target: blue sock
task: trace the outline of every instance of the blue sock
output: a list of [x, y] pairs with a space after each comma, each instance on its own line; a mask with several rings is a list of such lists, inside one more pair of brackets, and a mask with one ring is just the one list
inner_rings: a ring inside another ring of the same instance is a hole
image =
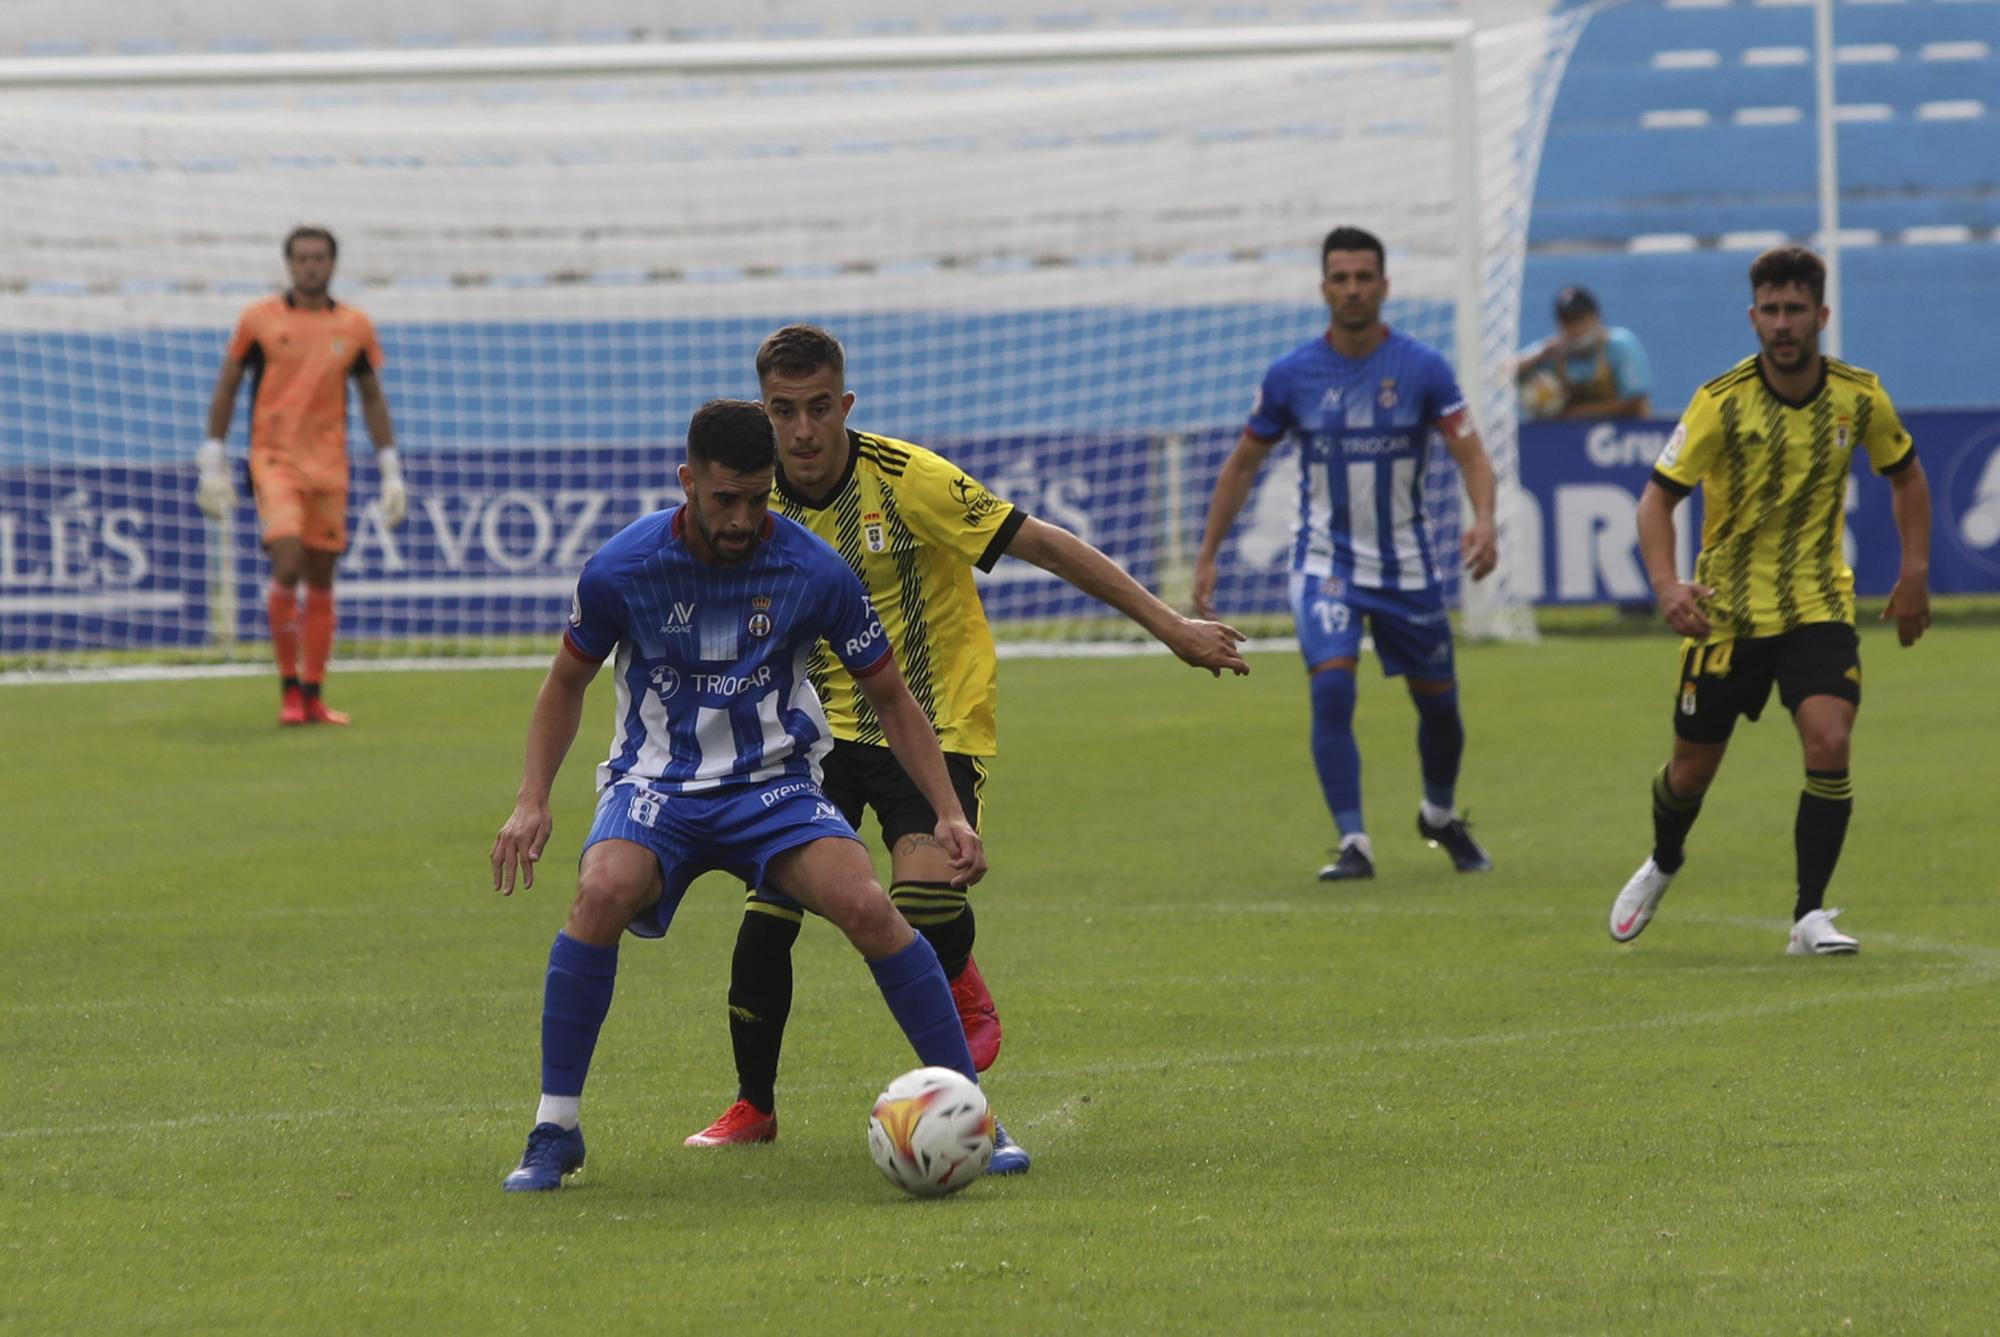
[[1352, 726], [1358, 690], [1353, 672], [1341, 669], [1327, 669], [1314, 674], [1310, 680], [1312, 707], [1312, 753], [1326, 803], [1342, 836], [1364, 834], [1360, 780], [1360, 757]]
[[889, 1007], [924, 1065], [953, 1068], [976, 1082], [977, 1077], [950, 990], [937, 957], [929, 942], [919, 933], [909, 946], [890, 956], [866, 961]]
[[1458, 692], [1456, 686], [1443, 693], [1411, 693], [1419, 715], [1418, 742], [1425, 801], [1448, 811], [1453, 808], [1456, 782], [1464, 749], [1465, 735], [1458, 703]]
[[547, 1095], [580, 1096], [597, 1039], [611, 1002], [617, 963], [617, 948], [592, 946], [559, 933], [550, 951], [542, 1023], [542, 1092]]

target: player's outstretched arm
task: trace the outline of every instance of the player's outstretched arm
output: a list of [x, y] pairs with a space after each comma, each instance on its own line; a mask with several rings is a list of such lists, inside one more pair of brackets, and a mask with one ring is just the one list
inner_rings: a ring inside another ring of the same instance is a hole
[[1193, 595], [1196, 611], [1204, 618], [1214, 618], [1213, 598], [1218, 576], [1217, 561], [1221, 545], [1232, 528], [1265, 461], [1276, 444], [1245, 430], [1217, 478], [1195, 564]]
[[1906, 466], [1891, 475], [1893, 513], [1902, 547], [1902, 558], [1898, 577], [1881, 618], [1896, 621], [1900, 645], [1906, 648], [1914, 644], [1931, 624], [1928, 578], [1932, 503], [1926, 475], [1919, 459], [1912, 457]]
[[523, 887], [533, 887], [535, 863], [541, 856], [552, 830], [549, 799], [554, 779], [579, 727], [587, 687], [598, 671], [599, 664], [581, 659], [566, 647], [559, 650], [536, 700], [529, 727], [523, 774], [514, 809], [496, 838], [490, 854], [494, 889], [508, 896], [514, 892], [517, 871]]
[[885, 656], [880, 669], [854, 676], [858, 688], [876, 712], [893, 755], [939, 817], [934, 835], [954, 871], [953, 886], [969, 886], [981, 880], [987, 870], [982, 840], [967, 819], [952, 784], [932, 724], [909, 691], [892, 656]]
[[1241, 676], [1250, 670], [1236, 648], [1245, 636], [1225, 623], [1188, 619], [1154, 596], [1102, 552], [1064, 528], [1030, 517], [1021, 525], [1005, 551], [1062, 578], [1076, 588], [1125, 614], [1186, 662], [1218, 676], [1223, 668]]
[[1649, 482], [1639, 501], [1636, 514], [1640, 550], [1663, 622], [1683, 636], [1705, 638], [1712, 628], [1699, 602], [1713, 595], [1713, 588], [1680, 580], [1677, 573], [1676, 542], [1672, 514], [1681, 499], [1654, 482]]

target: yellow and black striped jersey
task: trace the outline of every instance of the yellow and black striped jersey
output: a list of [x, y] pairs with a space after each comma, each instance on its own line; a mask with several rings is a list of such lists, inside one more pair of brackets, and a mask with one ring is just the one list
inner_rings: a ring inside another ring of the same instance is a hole
[[[986, 757], [996, 753], [995, 704], [998, 668], [994, 644], [971, 569], [990, 570], [1027, 517], [936, 453], [911, 443], [850, 430], [850, 454], [844, 475], [829, 495], [814, 502], [793, 491], [779, 468], [773, 505], [835, 548], [865, 585], [889, 637], [907, 686], [936, 729], [943, 751]], [[887, 742], [875, 713], [822, 642], [807, 666], [836, 739], [879, 745]]]
[[1789, 401], [1771, 390], [1754, 355], [1698, 389], [1654, 468], [1653, 481], [1678, 497], [1704, 487], [1704, 530], [1693, 579], [1716, 590], [1705, 605], [1712, 627], [1709, 641], [1776, 635], [1813, 622], [1854, 622], [1853, 575], [1843, 553], [1844, 509], [1852, 451], [1860, 444], [1877, 474], [1894, 474], [1913, 460], [1915, 447], [1875, 374], [1825, 357], [1819, 386], [1801, 402]]

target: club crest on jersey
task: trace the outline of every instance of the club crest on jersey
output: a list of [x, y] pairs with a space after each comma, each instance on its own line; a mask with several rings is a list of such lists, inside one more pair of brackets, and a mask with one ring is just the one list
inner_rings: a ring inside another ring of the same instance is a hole
[[1835, 426], [1835, 437], [1836, 449], [1844, 452], [1849, 448], [1851, 427], [1851, 420], [1847, 417], [1843, 416], [1836, 419]]
[[746, 629], [751, 636], [761, 638], [768, 636], [773, 628], [773, 622], [767, 611], [771, 603], [770, 597], [758, 595], [749, 600], [752, 611], [746, 623]]
[[344, 341], [336, 337], [331, 343], [331, 351], [337, 355], [344, 351]]
[[869, 552], [880, 553], [886, 550], [886, 533], [882, 514], [878, 512], [869, 512], [862, 517], [863, 525], [864, 544]]
[[650, 671], [649, 678], [655, 690], [662, 700], [672, 697], [680, 686], [680, 675], [672, 665], [661, 665]]
[[1345, 592], [1345, 582], [1341, 578], [1329, 576], [1322, 580], [1320, 588], [1322, 594], [1330, 598], [1338, 599], [1343, 597]]
[[1385, 411], [1394, 409], [1398, 402], [1395, 377], [1384, 377], [1381, 382], [1377, 397], [1377, 404]]

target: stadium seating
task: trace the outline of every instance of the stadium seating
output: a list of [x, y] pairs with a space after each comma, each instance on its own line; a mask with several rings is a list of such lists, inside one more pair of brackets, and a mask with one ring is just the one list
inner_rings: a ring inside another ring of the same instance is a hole
[[[1652, 354], [1660, 408], [1675, 408], [1741, 335], [1742, 269], [1757, 249], [1781, 241], [1810, 242], [1819, 230], [1812, 8], [1735, 0], [1634, 0], [1596, 14], [1583, 32], [1557, 95], [1543, 152], [1531, 221], [1524, 339], [1538, 338], [1552, 292], [1572, 281], [1599, 285], [1609, 318], [1638, 329]], [[1835, 9], [1837, 140], [1847, 310], [1845, 354], [1881, 369], [1910, 404], [1958, 405], [2000, 402], [2000, 385], [1955, 352], [1936, 356], [1930, 338], [1953, 349], [1984, 346], [1977, 324], [2000, 293], [2000, 239], [2000, 0], [1838, 0]], [[1703, 304], [1728, 313], [1719, 325]], [[1972, 300], [1937, 301], [1947, 291]]]

